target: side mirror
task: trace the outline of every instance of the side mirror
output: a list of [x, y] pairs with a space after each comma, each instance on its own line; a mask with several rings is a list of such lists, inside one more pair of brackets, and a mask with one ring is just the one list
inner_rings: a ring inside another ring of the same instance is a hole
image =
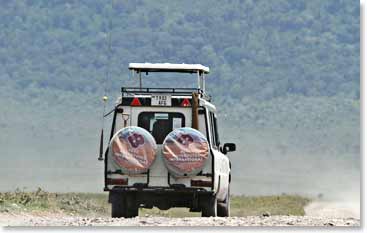
[[225, 143], [222, 148], [221, 150], [223, 154], [228, 154], [226, 153], [230, 152], [236, 151], [236, 144], [234, 143]]

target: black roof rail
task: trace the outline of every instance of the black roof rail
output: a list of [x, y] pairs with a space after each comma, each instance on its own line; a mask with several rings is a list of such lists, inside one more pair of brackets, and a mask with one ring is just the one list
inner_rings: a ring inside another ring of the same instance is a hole
[[121, 87], [122, 97], [128, 97], [129, 95], [138, 94], [177, 94], [185, 96], [191, 96], [193, 92], [197, 93], [201, 96], [200, 97], [205, 99], [210, 102], [211, 97], [205, 93], [200, 89], [196, 88], [150, 88], [130, 87]]

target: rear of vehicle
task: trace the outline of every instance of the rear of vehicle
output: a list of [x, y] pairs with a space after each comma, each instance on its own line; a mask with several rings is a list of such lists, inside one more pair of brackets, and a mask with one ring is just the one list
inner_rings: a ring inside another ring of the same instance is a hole
[[[217, 129], [216, 110], [202, 89], [172, 88], [149, 88], [135, 87], [133, 88], [122, 88], [122, 95], [117, 104], [114, 111], [109, 145], [105, 153], [105, 190], [110, 192], [109, 201], [112, 205], [112, 217], [134, 217], [138, 215], [139, 208], [150, 208], [157, 207], [163, 211], [173, 207], [186, 207], [195, 212], [202, 212], [202, 216], [229, 216], [229, 198], [230, 166], [228, 158], [220, 152], [220, 143]], [[198, 77], [202, 74], [199, 70]]]

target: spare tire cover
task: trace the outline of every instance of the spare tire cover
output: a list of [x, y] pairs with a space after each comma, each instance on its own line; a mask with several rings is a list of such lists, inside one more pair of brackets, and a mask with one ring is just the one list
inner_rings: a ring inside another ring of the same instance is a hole
[[146, 172], [155, 160], [157, 150], [157, 146], [155, 140], [151, 134], [146, 130], [140, 127], [130, 126], [131, 127], [126, 127], [120, 130], [115, 134], [111, 140], [110, 145], [111, 152], [113, 160], [121, 169], [123, 173], [132, 174], [141, 173]]
[[209, 147], [208, 141], [202, 133], [197, 130], [190, 128], [185, 127], [176, 129], [167, 135], [163, 143], [163, 147], [162, 152], [163, 156], [166, 166], [170, 172], [174, 175], [180, 176], [185, 175], [190, 175], [197, 174], [201, 170], [205, 163], [208, 157]]

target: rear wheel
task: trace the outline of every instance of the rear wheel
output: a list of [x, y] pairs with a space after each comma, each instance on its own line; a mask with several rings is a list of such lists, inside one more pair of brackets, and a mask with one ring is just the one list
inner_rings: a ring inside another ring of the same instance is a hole
[[203, 203], [202, 210], [202, 217], [216, 217], [217, 215], [217, 200], [216, 196], [211, 196]]
[[218, 202], [217, 207], [217, 212], [219, 217], [229, 217], [230, 215], [230, 190], [229, 187], [227, 193], [225, 201], [223, 202]]
[[111, 214], [112, 218], [119, 218], [123, 217], [126, 218], [130, 218], [138, 216], [138, 206], [136, 205], [135, 198], [133, 195], [123, 195], [116, 193], [110, 193], [111, 211], [112, 209]]
[[112, 200], [111, 201], [111, 217], [114, 218], [118, 218], [125, 217], [125, 208], [124, 201], [121, 197], [121, 200], [116, 199]]
[[[129, 202], [127, 203], [126, 214], [126, 218], [130, 218], [137, 217], [138, 215], [139, 209], [135, 202], [134, 198], [133, 197], [130, 201], [131, 201], [129, 205]], [[129, 201], [129, 199], [127, 200]]]

